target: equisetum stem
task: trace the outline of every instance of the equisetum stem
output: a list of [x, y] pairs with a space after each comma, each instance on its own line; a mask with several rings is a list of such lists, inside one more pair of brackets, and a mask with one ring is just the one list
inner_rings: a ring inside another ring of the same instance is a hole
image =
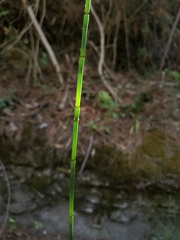
[[74, 238], [74, 184], [75, 176], [76, 156], [77, 149], [78, 133], [79, 120], [80, 112], [81, 94], [82, 90], [83, 74], [84, 69], [85, 57], [86, 45], [88, 28], [89, 20], [89, 16], [91, 4], [91, 0], [86, 0], [85, 5], [83, 21], [82, 33], [81, 44], [79, 60], [78, 67], [77, 86], [76, 89], [76, 97], [74, 111], [73, 135], [72, 138], [72, 149], [71, 158], [70, 171], [71, 169], [70, 176], [70, 187], [69, 208], [69, 240], [73, 240]]

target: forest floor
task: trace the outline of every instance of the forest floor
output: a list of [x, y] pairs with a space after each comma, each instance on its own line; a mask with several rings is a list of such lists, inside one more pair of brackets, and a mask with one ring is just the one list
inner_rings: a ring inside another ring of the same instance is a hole
[[[115, 147], [125, 153], [131, 153], [140, 143], [145, 131], [158, 127], [169, 133], [177, 139], [180, 128], [180, 100], [179, 87], [178, 83], [169, 78], [167, 81], [157, 83], [155, 76], [142, 77], [134, 72], [130, 74], [125, 74], [116, 73], [116, 80], [108, 81], [119, 100], [111, 98], [105, 87], [97, 74], [91, 69], [86, 69], [83, 85], [81, 110], [79, 132], [79, 137], [78, 150], [80, 154], [85, 155], [90, 141], [90, 136], [93, 135], [93, 146], [109, 145]], [[39, 84], [35, 87], [31, 87], [26, 85], [25, 75], [15, 74], [6, 69], [0, 70], [0, 109], [1, 113], [0, 118], [0, 133], [1, 137], [5, 137], [14, 142], [20, 140], [23, 129], [23, 124], [27, 121], [34, 125], [34, 129], [46, 129], [46, 141], [49, 146], [63, 149], [70, 150], [71, 146], [72, 129], [73, 121], [73, 108], [75, 99], [76, 75], [74, 74], [67, 78], [62, 86], [57, 83], [56, 77], [52, 75], [52, 69], [44, 69], [45, 81]], [[36, 236], [32, 236], [26, 229], [20, 229], [11, 233], [6, 231], [0, 238], [2, 240], [40, 239], [44, 240], [50, 238]], [[64, 76], [68, 76], [68, 69], [64, 69]]]
[[[180, 113], [179, 109], [180, 101], [179, 84], [171, 79], [167, 81], [157, 83], [156, 76], [141, 77], [137, 74], [133, 72], [130, 74], [116, 74], [116, 80], [108, 81], [112, 89], [118, 98], [118, 100], [111, 97], [99, 77], [91, 69], [85, 72], [85, 77], [83, 85], [80, 120], [79, 133], [79, 153], [85, 155], [87, 146], [89, 145], [90, 135], [94, 135], [93, 145], [110, 145], [115, 147], [125, 153], [131, 153], [140, 142], [145, 131], [158, 127], [169, 132], [175, 137], [180, 130]], [[61, 87], [52, 75], [51, 70], [47, 69], [43, 71], [46, 75], [44, 83], [37, 84], [37, 88], [26, 86], [25, 75], [14, 75], [7, 70], [1, 72], [0, 83], [0, 109], [1, 113], [0, 122], [0, 130], [1, 136], [4, 134], [16, 141], [20, 140], [23, 129], [23, 123], [27, 121], [34, 124], [35, 130], [40, 129], [47, 129], [47, 145], [55, 147], [70, 150], [71, 142], [73, 119], [73, 109], [75, 100], [76, 78], [75, 74], [67, 78]]]

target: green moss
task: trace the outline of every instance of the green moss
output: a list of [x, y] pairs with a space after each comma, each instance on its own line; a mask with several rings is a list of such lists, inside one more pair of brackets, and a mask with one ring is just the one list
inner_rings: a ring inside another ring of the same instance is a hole
[[131, 180], [133, 177], [133, 172], [131, 168], [130, 170], [128, 159], [128, 157], [122, 154], [122, 152], [112, 147], [106, 146], [102, 146], [104, 147], [97, 148], [95, 157], [91, 159], [91, 166], [96, 169], [96, 172], [100, 175], [107, 178], [111, 181], [119, 183], [120, 182], [125, 182]]
[[139, 148], [143, 153], [148, 155], [148, 156], [160, 158], [158, 157], [165, 157], [165, 144], [166, 138], [164, 133], [156, 129], [157, 130], [147, 132], [143, 140], [143, 142]]
[[157, 129], [156, 130], [150, 131], [146, 133], [142, 141], [142, 143], [135, 151], [131, 156], [130, 160], [132, 167], [134, 166], [137, 175], [141, 178], [145, 177], [150, 180], [157, 180], [164, 176], [168, 173], [180, 173], [180, 157], [179, 152], [176, 141], [169, 135], [164, 133]]

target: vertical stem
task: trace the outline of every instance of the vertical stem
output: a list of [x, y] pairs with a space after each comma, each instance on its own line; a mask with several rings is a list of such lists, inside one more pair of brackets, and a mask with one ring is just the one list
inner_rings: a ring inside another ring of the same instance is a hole
[[81, 95], [83, 78], [83, 74], [85, 58], [85, 54], [87, 37], [89, 19], [89, 15], [91, 4], [91, 0], [86, 0], [85, 5], [83, 21], [82, 33], [81, 44], [79, 60], [78, 69], [77, 83], [76, 92], [76, 97], [74, 111], [74, 122], [73, 126], [72, 147], [71, 159], [70, 170], [71, 168], [70, 177], [70, 187], [69, 208], [69, 240], [73, 240], [74, 238], [74, 183], [75, 175], [76, 155], [77, 150], [78, 132], [79, 121], [80, 111]]

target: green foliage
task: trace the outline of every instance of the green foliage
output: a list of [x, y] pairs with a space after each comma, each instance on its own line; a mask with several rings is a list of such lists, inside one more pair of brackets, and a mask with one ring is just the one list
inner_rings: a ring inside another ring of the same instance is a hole
[[114, 109], [116, 105], [110, 96], [106, 91], [101, 91], [98, 95], [100, 103], [101, 108], [110, 109], [110, 110], [114, 110]]
[[16, 220], [13, 218], [11, 216], [8, 220], [7, 227], [8, 231], [11, 232], [15, 229], [16, 229]]
[[42, 66], [47, 66], [48, 64], [48, 60], [47, 53], [46, 52], [42, 52], [40, 58], [39, 62], [40, 60], [40, 64], [44, 65]]
[[104, 91], [100, 91], [102, 92], [99, 92], [98, 96], [98, 100], [100, 104], [100, 107], [103, 109], [107, 110], [107, 114], [112, 117], [117, 118], [117, 114], [114, 112], [116, 105], [116, 104], [112, 99], [108, 92]]
[[88, 127], [92, 130], [96, 130], [98, 128], [94, 121], [92, 120], [90, 120], [88, 124]]
[[88, 101], [90, 100], [91, 94], [89, 90], [84, 90], [85, 96], [85, 100]]
[[163, 224], [163, 222], [159, 221], [158, 222], [159, 228], [161, 228], [161, 230], [156, 233], [155, 234], [154, 240], [162, 240], [160, 239], [167, 240], [179, 240], [180, 238], [180, 231], [179, 233], [180, 225], [180, 218], [178, 221], [177, 219], [175, 223], [173, 227], [171, 222], [170, 224], [169, 222], [169, 225]]
[[120, 115], [123, 117], [124, 117], [128, 114], [129, 114], [133, 117], [136, 116], [134, 115], [140, 113], [141, 109], [142, 111], [143, 103], [140, 97], [136, 97], [135, 102], [132, 103], [128, 105], [124, 104], [121, 105], [120, 111]]
[[141, 123], [137, 120], [136, 120], [132, 127], [130, 129], [130, 134], [137, 133], [139, 132], [140, 124]]
[[7, 93], [3, 95], [0, 99], [0, 109], [2, 109], [10, 106], [11, 108], [14, 104], [13, 99], [15, 99], [15, 94], [17, 90], [15, 89], [16, 88], [12, 89]]
[[43, 84], [42, 83], [41, 88], [42, 90], [44, 95], [48, 94], [48, 92], [47, 85]]
[[164, 76], [169, 76], [173, 78], [177, 83], [178, 85], [179, 83], [180, 77], [180, 73], [176, 71], [172, 70], [172, 71], [168, 69], [165, 69], [165, 71], [163, 73]]
[[124, 117], [129, 114], [130, 115], [133, 117], [136, 117], [134, 116], [138, 114], [142, 111], [144, 104], [144, 102], [147, 102], [152, 101], [153, 97], [152, 91], [145, 91], [147, 92], [143, 92], [137, 95], [134, 101], [130, 104], [122, 104], [120, 110], [120, 114], [123, 118]]
[[23, 44], [27, 45], [29, 42], [30, 41], [26, 38], [23, 39]]
[[[92, 120], [90, 120], [88, 124], [88, 127], [91, 128], [89, 129], [93, 131], [98, 129], [98, 127], [94, 121]], [[104, 130], [107, 134], [110, 134], [110, 130], [107, 126], [103, 125], [102, 124], [99, 128], [100, 130]]]
[[15, 38], [17, 35], [17, 34], [14, 28], [12, 27], [14, 26], [9, 26], [8, 29], [6, 36], [7, 36], [7, 40], [11, 40]]
[[157, 219], [156, 220], [157, 224], [156, 225], [156, 230], [154, 234], [154, 240], [162, 240], [160, 239], [167, 240], [179, 240], [180, 238], [180, 219], [177, 215], [177, 208], [176, 204], [173, 200], [171, 196], [170, 196], [168, 200], [167, 211], [166, 215], [163, 218], [163, 220]]
[[35, 220], [34, 223], [34, 225], [35, 229], [39, 229], [41, 225], [40, 222], [39, 222]]
[[108, 134], [110, 134], [110, 129], [104, 125], [102, 125], [101, 124], [100, 129], [102, 129]]
[[8, 11], [4, 10], [6, 11], [1, 11], [0, 13], [0, 17], [4, 16], [9, 14], [9, 11]]
[[3, 98], [0, 98], [0, 109], [2, 109], [6, 107], [6, 104]]
[[176, 96], [176, 98], [180, 98], [180, 93], [177, 93]]
[[180, 73], [176, 71], [170, 71], [170, 75], [177, 80], [179, 80], [180, 78]]

